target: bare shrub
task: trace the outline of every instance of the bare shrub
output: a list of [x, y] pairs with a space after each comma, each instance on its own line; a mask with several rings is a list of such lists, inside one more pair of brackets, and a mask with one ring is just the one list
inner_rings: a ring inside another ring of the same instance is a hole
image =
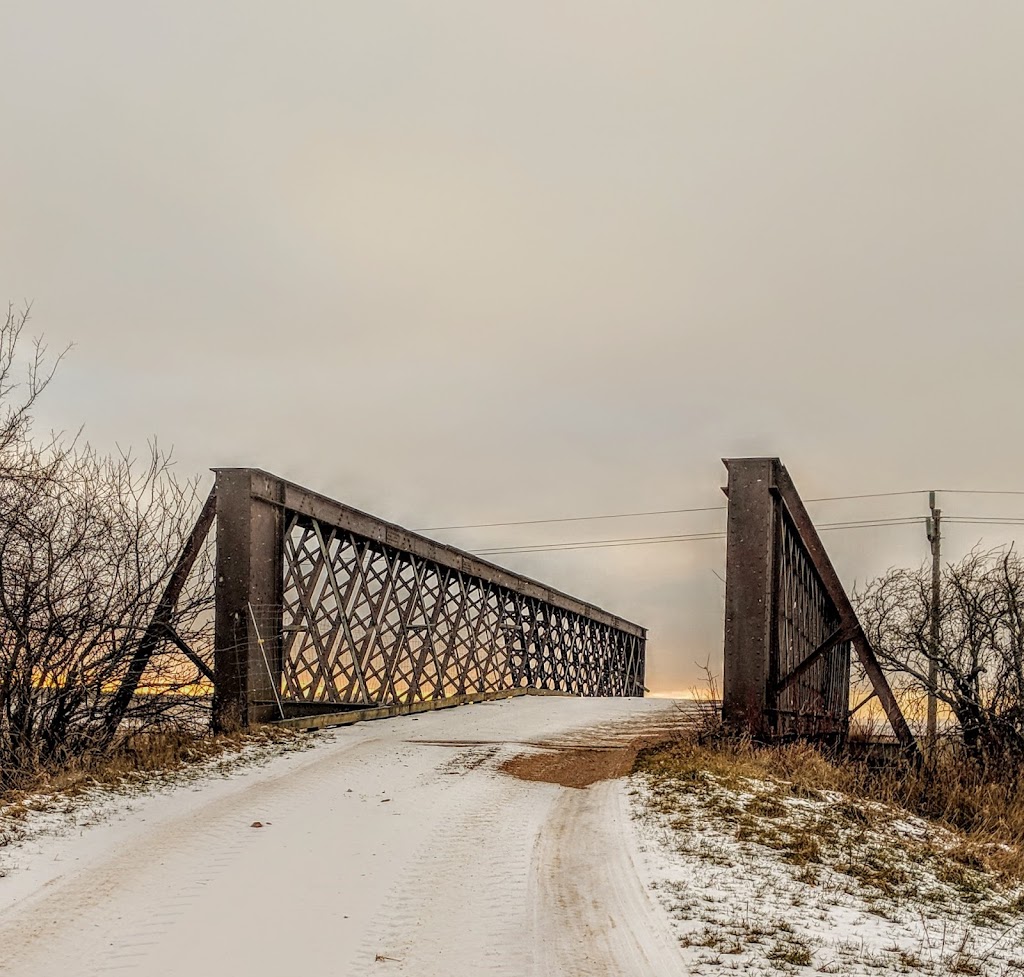
[[724, 731], [722, 712], [722, 696], [718, 676], [712, 671], [709, 659], [699, 666], [704, 675], [703, 685], [691, 688], [690, 693], [694, 706], [695, 726], [702, 739], [714, 739], [720, 737]]
[[[940, 638], [937, 649], [931, 646], [929, 629], [931, 589], [930, 569], [893, 569], [855, 595], [859, 616], [878, 656], [906, 703], [920, 706], [930, 691], [945, 708], [969, 757], [985, 764], [1019, 766], [1024, 756], [1024, 560], [1011, 548], [972, 552], [960, 562], [947, 564], [942, 571], [940, 606]], [[936, 681], [929, 679], [929, 664], [935, 664]]]
[[53, 374], [45, 365], [45, 347], [36, 343], [24, 385], [13, 382], [19, 343], [27, 316], [10, 313], [0, 333], [0, 779], [8, 785], [31, 770], [107, 749], [122, 718], [124, 730], [135, 733], [183, 716], [182, 692], [195, 688], [197, 667], [179, 654], [178, 643], [206, 650], [212, 600], [209, 559], [203, 560], [184, 591], [140, 689], [123, 717], [115, 709], [117, 693], [198, 514], [198, 482], [175, 478], [169, 456], [154, 444], [141, 460], [126, 453], [107, 456], [78, 441], [55, 438], [39, 443], [32, 437], [31, 408]]

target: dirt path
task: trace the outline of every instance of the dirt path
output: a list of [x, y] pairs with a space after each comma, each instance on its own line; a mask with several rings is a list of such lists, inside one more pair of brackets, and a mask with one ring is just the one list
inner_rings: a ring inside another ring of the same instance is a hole
[[128, 801], [113, 819], [75, 835], [39, 839], [14, 858], [0, 884], [0, 974], [33, 977], [63, 973], [84, 977], [113, 974], [164, 977], [226, 971], [256, 977], [302, 972], [346, 975], [571, 975], [643, 977], [684, 972], [666, 920], [637, 878], [622, 781], [601, 781], [584, 790], [510, 776], [500, 769], [514, 758], [553, 745], [564, 760], [578, 746], [593, 755], [609, 755], [639, 732], [678, 723], [676, 710], [656, 701], [533, 699], [511, 700], [325, 733], [318, 748], [234, 777]]

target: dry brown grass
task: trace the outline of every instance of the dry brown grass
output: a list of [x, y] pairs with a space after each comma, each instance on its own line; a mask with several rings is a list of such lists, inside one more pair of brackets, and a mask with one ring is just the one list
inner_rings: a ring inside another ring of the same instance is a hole
[[657, 888], [675, 923], [693, 973], [713, 973], [722, 968], [756, 972], [886, 973], [1011, 975], [1024, 972], [1024, 836], [1020, 789], [1015, 780], [983, 774], [958, 762], [952, 753], [938, 757], [932, 767], [831, 758], [804, 744], [762, 748], [748, 742], [720, 741], [702, 732], [639, 754], [632, 797], [646, 844], [664, 856]]
[[[686, 738], [668, 746], [645, 751], [639, 756], [636, 769], [654, 777], [683, 783], [713, 776], [723, 787], [748, 791], [750, 781], [771, 781], [777, 792], [754, 797], [746, 806], [739, 829], [759, 843], [771, 843], [773, 833], [779, 836], [771, 847], [787, 849], [787, 859], [797, 865], [815, 864], [817, 849], [835, 834], [869, 827], [872, 820], [893, 816], [894, 809], [909, 812], [947, 830], [956, 842], [946, 849], [948, 880], [969, 889], [976, 871], [991, 873], [1013, 885], [1024, 881], [1024, 793], [1019, 778], [1011, 775], [987, 775], [962, 761], [951, 751], [920, 767], [899, 761], [880, 767], [850, 760], [831, 760], [808, 744], [762, 747], [746, 742], [703, 743]], [[787, 797], [822, 798], [826, 792], [843, 796], [829, 805], [831, 823], [820, 823], [805, 837], [788, 836], [782, 801]], [[887, 880], [888, 860], [880, 858], [877, 877], [870, 880], [883, 889], [901, 880]], [[872, 873], [875, 869], [861, 860], [855, 871]]]
[[6, 787], [0, 790], [0, 805], [9, 814], [28, 803], [34, 807], [44, 803], [47, 795], [72, 797], [88, 789], [106, 786], [113, 787], [132, 781], [173, 774], [185, 768], [237, 753], [247, 746], [290, 742], [304, 740], [304, 734], [268, 726], [257, 726], [247, 730], [215, 735], [194, 733], [177, 730], [141, 733], [124, 739], [108, 753], [81, 757], [59, 766], [43, 767], [33, 771], [19, 771], [17, 778], [8, 778]]

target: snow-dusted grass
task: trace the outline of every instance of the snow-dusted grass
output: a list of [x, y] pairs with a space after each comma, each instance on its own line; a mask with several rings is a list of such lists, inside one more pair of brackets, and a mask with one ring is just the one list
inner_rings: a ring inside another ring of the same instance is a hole
[[960, 834], [894, 807], [772, 774], [763, 762], [755, 775], [742, 758], [685, 743], [643, 758], [633, 779], [631, 799], [649, 881], [670, 917], [693, 974], [738, 970], [745, 973], [927, 974], [1024, 975], [1024, 888], [989, 868], [983, 853]]
[[164, 747], [143, 758], [116, 756], [90, 769], [61, 771], [49, 778], [41, 775], [34, 790], [9, 791], [0, 802], [0, 879], [7, 874], [11, 858], [5, 856], [5, 850], [24, 842], [81, 831], [101, 822], [133, 796], [171, 791], [186, 786], [231, 777], [243, 769], [264, 764], [275, 757], [310, 748], [314, 741], [306, 735], [268, 728], [257, 728], [250, 732], [216, 737], [199, 737]]

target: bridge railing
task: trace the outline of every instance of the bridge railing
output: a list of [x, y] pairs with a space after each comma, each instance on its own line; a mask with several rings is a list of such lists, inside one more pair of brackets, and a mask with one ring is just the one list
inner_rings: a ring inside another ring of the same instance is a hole
[[612, 614], [452, 547], [446, 546], [257, 469], [216, 469], [215, 719], [221, 726], [272, 719], [280, 715], [422, 701], [521, 688], [535, 688], [586, 696], [643, 695], [646, 630]]
[[844, 739], [848, 733], [851, 654], [855, 650], [899, 742], [913, 749], [915, 741], [846, 593], [789, 474], [778, 458], [726, 459], [728, 508], [723, 720], [762, 739], [802, 737]]

